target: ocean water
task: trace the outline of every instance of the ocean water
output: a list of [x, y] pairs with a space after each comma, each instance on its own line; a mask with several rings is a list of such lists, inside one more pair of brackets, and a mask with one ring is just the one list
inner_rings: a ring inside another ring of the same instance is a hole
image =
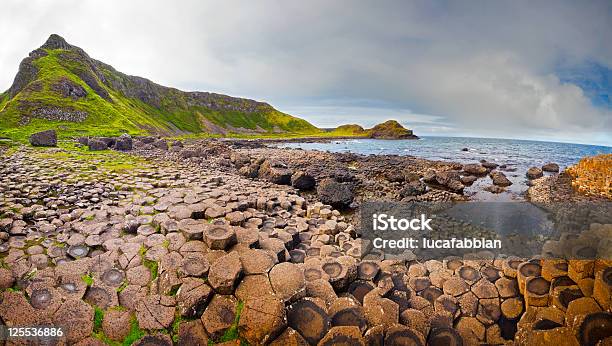
[[[462, 137], [423, 137], [418, 140], [389, 140], [365, 139], [333, 140], [329, 142], [315, 143], [281, 143], [281, 147], [338, 152], [349, 152], [367, 155], [371, 154], [386, 155], [408, 155], [433, 160], [448, 161], [464, 163], [477, 163], [484, 160], [507, 166], [503, 171], [514, 184], [507, 189], [510, 194], [519, 195], [526, 191], [527, 187], [525, 175], [528, 168], [534, 166], [539, 167], [548, 162], [555, 162], [560, 166], [561, 170], [570, 165], [577, 163], [582, 157], [606, 153], [612, 153], [612, 147], [578, 144], [508, 139], [474, 138]], [[478, 180], [474, 186], [466, 190], [466, 194], [481, 195], [479, 199], [491, 199], [490, 193], [481, 191], [482, 187], [492, 184], [489, 177]], [[461, 150], [468, 147], [468, 151]], [[502, 194], [501, 198], [507, 198]]]

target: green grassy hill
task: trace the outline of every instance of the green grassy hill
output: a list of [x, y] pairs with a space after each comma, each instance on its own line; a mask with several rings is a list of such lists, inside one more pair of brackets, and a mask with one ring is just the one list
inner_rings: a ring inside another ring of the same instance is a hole
[[51, 35], [45, 44], [32, 52], [22, 61], [12, 86], [0, 96], [0, 136], [23, 139], [33, 132], [52, 128], [57, 129], [61, 137], [85, 135], [116, 135], [127, 132], [134, 135], [145, 134], [158, 134], [170, 136], [198, 134], [268, 134], [273, 133], [302, 134], [319, 133], [319, 129], [306, 121], [278, 111], [267, 103], [206, 92], [186, 92], [156, 84], [144, 78], [126, 75], [116, 70], [111, 66], [91, 58], [80, 48], [70, 45], [61, 36]]

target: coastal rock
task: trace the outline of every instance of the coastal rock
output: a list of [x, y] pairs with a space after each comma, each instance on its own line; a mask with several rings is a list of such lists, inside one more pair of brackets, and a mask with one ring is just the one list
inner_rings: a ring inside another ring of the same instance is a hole
[[29, 141], [32, 146], [53, 147], [57, 146], [57, 135], [55, 130], [47, 130], [41, 132], [35, 133], [30, 136]]
[[371, 138], [384, 139], [418, 139], [418, 137], [414, 135], [412, 130], [404, 128], [401, 124], [394, 120], [389, 120], [383, 123], [375, 125], [373, 128], [368, 130]]
[[323, 180], [318, 184], [317, 189], [317, 193], [320, 200], [325, 204], [329, 204], [334, 207], [343, 209], [348, 207], [352, 203], [354, 198], [354, 194], [351, 190], [347, 183], [340, 183], [332, 179], [328, 178]]
[[543, 175], [542, 169], [541, 169], [537, 167], [530, 167], [526, 173], [527, 178], [530, 179], [536, 179], [542, 177]]
[[467, 164], [463, 166], [462, 170], [468, 174], [476, 176], [482, 176], [486, 175], [488, 171], [487, 168], [486, 168], [479, 164]]
[[259, 169], [259, 177], [273, 183], [280, 185], [287, 185], [291, 184], [292, 171], [288, 168], [286, 164], [277, 160], [269, 159], [262, 164]]
[[551, 162], [546, 164], [541, 167], [542, 171], [549, 172], [558, 173], [560, 169], [558, 164], [554, 163]]
[[316, 184], [315, 178], [306, 173], [301, 171], [296, 171], [291, 177], [291, 185], [295, 188], [301, 190], [309, 190], [314, 188]]
[[503, 187], [512, 185], [512, 182], [506, 177], [504, 173], [495, 171], [490, 173], [490, 176], [492, 180], [494, 185]]
[[407, 184], [401, 189], [399, 193], [402, 198], [421, 195], [425, 193], [427, 188], [425, 184], [423, 182], [416, 180], [418, 181], [413, 181]]

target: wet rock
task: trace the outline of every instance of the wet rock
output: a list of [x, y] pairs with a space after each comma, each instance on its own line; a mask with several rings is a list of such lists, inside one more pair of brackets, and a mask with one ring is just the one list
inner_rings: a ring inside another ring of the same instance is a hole
[[550, 162], [552, 163], [549, 163], [545, 164], [541, 167], [542, 171], [549, 172], [558, 173], [560, 169], [558, 164]]
[[291, 183], [292, 172], [287, 166], [287, 165], [277, 160], [271, 159], [265, 161], [260, 167], [258, 173], [259, 177], [273, 183], [281, 185], [290, 185]]
[[479, 164], [467, 164], [462, 167], [463, 171], [470, 175], [479, 176], [483, 176], [487, 174], [488, 172], [487, 168], [486, 168]]
[[536, 179], [542, 177], [543, 175], [542, 169], [541, 169], [537, 167], [532, 167], [527, 170], [526, 175], [528, 179]]
[[53, 147], [57, 146], [57, 135], [55, 130], [48, 130], [32, 134], [29, 138], [29, 141], [32, 146], [43, 147]]
[[400, 190], [399, 194], [401, 198], [403, 198], [411, 196], [417, 196], [421, 195], [425, 193], [427, 189], [427, 186], [422, 182], [418, 180], [411, 182], [407, 184]]
[[506, 177], [504, 173], [496, 171], [489, 173], [494, 185], [503, 187], [512, 185], [512, 182]]

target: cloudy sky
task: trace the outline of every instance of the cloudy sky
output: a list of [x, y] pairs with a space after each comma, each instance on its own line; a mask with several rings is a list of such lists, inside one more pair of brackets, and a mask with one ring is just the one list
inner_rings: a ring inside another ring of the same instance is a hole
[[449, 135], [539, 139], [612, 145], [612, 109], [610, 100], [612, 77], [612, 2], [608, 1], [430, 1], [317, 1], [179, 1], [175, 2], [161, 1], [3, 1], [0, 17], [0, 88], [8, 89], [22, 58], [45, 41], [49, 34], [56, 33], [101, 60], [128, 74], [143, 76], [161, 84], [188, 90], [212, 91], [267, 101], [280, 110], [304, 118], [321, 127], [330, 127], [345, 123], [357, 123], [367, 126], [389, 119], [396, 119], [422, 135]]

